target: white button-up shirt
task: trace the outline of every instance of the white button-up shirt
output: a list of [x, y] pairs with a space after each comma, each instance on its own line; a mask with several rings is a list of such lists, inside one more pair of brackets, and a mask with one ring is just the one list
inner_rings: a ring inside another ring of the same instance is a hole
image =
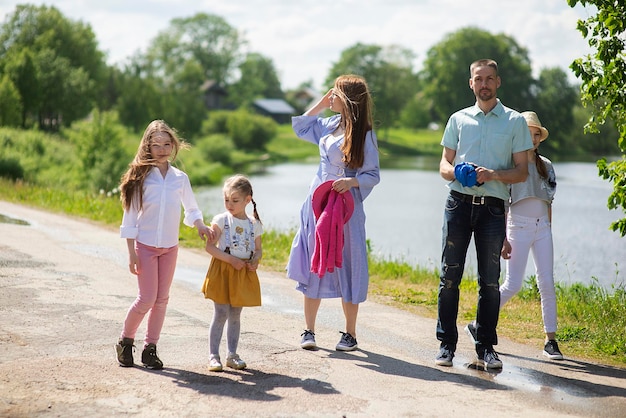
[[185, 216], [183, 221], [185, 225], [193, 227], [195, 221], [203, 219], [203, 215], [195, 199], [188, 176], [182, 171], [170, 165], [164, 179], [157, 167], [153, 168], [145, 179], [143, 187], [143, 209], [139, 209], [139, 202], [134, 201], [130, 209], [124, 211], [120, 234], [122, 238], [134, 239], [145, 245], [160, 248], [168, 248], [177, 245], [179, 240], [179, 229], [181, 213], [181, 202], [184, 209]]

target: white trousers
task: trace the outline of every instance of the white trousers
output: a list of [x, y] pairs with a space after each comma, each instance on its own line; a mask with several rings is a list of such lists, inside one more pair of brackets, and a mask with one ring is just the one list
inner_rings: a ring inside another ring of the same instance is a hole
[[522, 288], [529, 252], [532, 251], [536, 274], [536, 279], [541, 298], [542, 317], [546, 334], [557, 331], [557, 313], [553, 271], [553, 242], [550, 222], [547, 216], [539, 218], [531, 218], [509, 213], [507, 225], [507, 237], [512, 247], [510, 260], [506, 260], [506, 271], [505, 282], [500, 286], [501, 297], [500, 308]]

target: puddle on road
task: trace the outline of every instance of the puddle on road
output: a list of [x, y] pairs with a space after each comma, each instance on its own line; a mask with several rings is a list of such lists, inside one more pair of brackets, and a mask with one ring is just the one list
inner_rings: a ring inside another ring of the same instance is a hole
[[571, 405], [585, 406], [585, 401], [590, 394], [576, 384], [568, 384], [561, 378], [546, 372], [525, 367], [515, 366], [506, 363], [506, 357], [502, 357], [505, 364], [503, 369], [492, 369], [486, 370], [475, 362], [469, 363], [465, 363], [464, 367], [469, 370], [473, 370], [484, 379], [512, 388], [529, 393], [540, 393], [546, 396], [554, 402], [559, 402]]
[[1, 214], [0, 215], [0, 223], [14, 224], [21, 225], [27, 225], [25, 226], [31, 225], [26, 221], [19, 219], [14, 218]]

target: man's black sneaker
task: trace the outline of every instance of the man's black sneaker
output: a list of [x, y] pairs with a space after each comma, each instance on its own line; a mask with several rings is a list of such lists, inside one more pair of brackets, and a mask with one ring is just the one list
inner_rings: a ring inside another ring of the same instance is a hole
[[551, 359], [556, 360], [562, 360], [563, 356], [558, 346], [558, 345], [557, 341], [553, 340], [549, 340], [544, 346], [543, 355]]
[[446, 344], [442, 344], [439, 352], [435, 360], [435, 365], [446, 366], [452, 366], [453, 364], [452, 360], [454, 357], [454, 349], [450, 345]]
[[115, 346], [117, 357], [119, 364], [123, 367], [133, 367], [134, 365], [133, 353], [134, 347], [134, 339], [128, 338], [121, 338]]
[[142, 362], [145, 367], [156, 370], [162, 369], [163, 365], [162, 361], [158, 357], [156, 351], [156, 345], [152, 343], [148, 343], [144, 348], [142, 355]]
[[476, 326], [474, 320], [467, 325], [464, 329], [472, 342], [475, 346], [477, 339]]
[[493, 348], [486, 348], [476, 355], [478, 356], [477, 364], [482, 367], [486, 370], [491, 369], [502, 369], [503, 365], [497, 354]]

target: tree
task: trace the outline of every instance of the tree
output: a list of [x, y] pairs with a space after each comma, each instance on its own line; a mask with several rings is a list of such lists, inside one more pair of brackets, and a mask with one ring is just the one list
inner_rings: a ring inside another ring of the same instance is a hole
[[[604, 124], [607, 119], [612, 119], [619, 132], [618, 145], [622, 153], [621, 159], [609, 163], [606, 158], [600, 159], [597, 163], [601, 177], [613, 183], [613, 190], [608, 199], [608, 209], [620, 209], [626, 214], [626, 53], [625, 49], [626, 5], [623, 1], [605, 0], [568, 0], [568, 4], [573, 7], [579, 3], [585, 6], [589, 4], [597, 7], [597, 13], [584, 20], [579, 20], [577, 28], [596, 52], [577, 59], [570, 65], [576, 76], [582, 80], [581, 99], [584, 105], [593, 106], [593, 114], [585, 128], [588, 132], [597, 132], [599, 126]], [[612, 231], [619, 231], [622, 237], [626, 235], [626, 217], [610, 224]]]
[[414, 96], [406, 105], [401, 112], [399, 121], [401, 126], [412, 129], [422, 129], [427, 128], [432, 119], [430, 113], [431, 103], [423, 98], [425, 96], [421, 92], [414, 95]]
[[115, 107], [119, 115], [120, 122], [133, 129], [134, 132], [141, 132], [157, 115], [161, 115], [162, 103], [162, 97], [160, 93], [160, 82], [154, 78], [142, 74], [141, 68], [141, 64], [131, 62], [121, 73], [118, 81], [120, 94], [117, 100]]
[[490, 58], [498, 62], [502, 83], [497, 95], [509, 107], [522, 111], [531, 108], [532, 102], [531, 90], [533, 85], [532, 72], [527, 50], [519, 45], [513, 38], [503, 34], [494, 35], [481, 29], [470, 27], [461, 29], [446, 36], [428, 51], [420, 77], [423, 84], [425, 97], [432, 101], [437, 122], [445, 122], [452, 113], [473, 103], [475, 99], [469, 87], [469, 65], [478, 59]]
[[258, 53], [248, 53], [244, 62], [239, 66], [240, 78], [228, 87], [228, 91], [229, 101], [237, 107], [248, 105], [254, 100], [260, 98], [271, 98], [284, 99], [284, 94], [272, 60]]
[[19, 126], [21, 123], [21, 115], [22, 105], [19, 93], [12, 81], [6, 75], [0, 79], [0, 126]]
[[573, 128], [569, 134], [570, 140], [572, 143], [576, 144], [581, 154], [597, 160], [599, 158], [606, 155], [613, 156], [620, 154], [620, 150], [617, 144], [617, 139], [619, 135], [614, 123], [610, 120], [603, 125], [598, 127], [598, 132], [585, 132], [584, 127], [592, 116], [592, 112], [591, 107], [584, 107], [579, 100], [573, 110], [573, 118], [574, 116]]
[[574, 126], [574, 117], [573, 110], [578, 98], [578, 92], [576, 87], [572, 86], [568, 80], [566, 72], [559, 68], [542, 69], [536, 84], [535, 105], [524, 110], [534, 110], [539, 115], [542, 122], [548, 127], [550, 134], [550, 140], [543, 143], [542, 147], [549, 151], [560, 150], [559, 155], [571, 153], [572, 154], [580, 148], [578, 143], [574, 142], [571, 135]]
[[167, 78], [177, 73], [186, 62], [192, 60], [196, 61], [202, 69], [202, 75], [205, 79], [214, 80], [221, 84], [226, 84], [234, 76], [233, 71], [239, 63], [241, 54], [240, 50], [244, 42], [237, 31], [222, 18], [216, 15], [199, 13], [189, 18], [177, 18], [172, 20], [168, 28], [158, 34], [149, 47], [146, 57], [151, 68], [155, 71], [163, 70], [163, 75]]
[[[20, 92], [25, 110], [35, 112], [42, 129], [56, 129], [62, 124], [68, 125], [78, 118], [86, 116], [99, 99], [103, 76], [105, 72], [104, 54], [98, 50], [94, 34], [89, 25], [68, 20], [54, 7], [26, 5], [19, 5], [0, 28], [0, 69], [9, 75]], [[22, 53], [27, 54], [21, 62], [18, 56]], [[39, 87], [35, 96], [33, 93], [33, 85]], [[30, 109], [37, 104], [36, 110]], [[34, 70], [28, 65], [34, 65]]]
[[204, 106], [200, 86], [209, 79], [223, 85], [234, 79], [234, 73], [241, 59], [241, 48], [244, 43], [238, 32], [219, 16], [199, 13], [189, 18], [176, 18], [171, 21], [169, 27], [159, 33], [151, 43], [146, 53], [135, 58], [135, 63], [139, 65], [141, 77], [159, 81], [159, 89], [163, 97], [163, 113], [159, 117], [166, 120], [180, 131], [190, 135], [198, 133], [207, 111]]
[[28, 124], [27, 119], [29, 114], [37, 114], [42, 95], [36, 68], [32, 51], [26, 47], [26, 49], [7, 55], [5, 63], [5, 73], [11, 78], [19, 93], [20, 97], [21, 119], [21, 125], [24, 129]]
[[412, 62], [414, 57], [413, 52], [395, 45], [388, 46], [368, 45], [359, 43], [343, 51], [339, 60], [332, 66], [326, 81], [327, 88], [331, 88], [337, 76], [344, 74], [354, 74], [365, 77], [373, 97], [375, 118], [386, 129], [394, 125], [399, 118], [401, 111], [417, 91], [417, 78], [413, 71]]

